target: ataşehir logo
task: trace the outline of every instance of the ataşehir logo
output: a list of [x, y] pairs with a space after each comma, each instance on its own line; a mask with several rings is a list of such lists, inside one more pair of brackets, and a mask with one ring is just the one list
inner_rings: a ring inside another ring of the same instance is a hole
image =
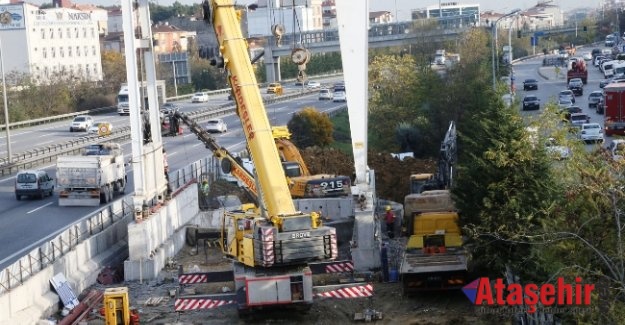
[[561, 277], [557, 278], [555, 284], [549, 283], [539, 285], [531, 283], [522, 285], [517, 283], [507, 284], [499, 277], [492, 282], [486, 276], [475, 280], [465, 286], [462, 290], [472, 303], [479, 306], [526, 306], [529, 313], [534, 313], [536, 310], [536, 305], [540, 304], [545, 307], [556, 305], [561, 306], [571, 306], [590, 305], [591, 301], [591, 293], [595, 288], [595, 284], [582, 284], [582, 277], [576, 277], [573, 284], [568, 283]]

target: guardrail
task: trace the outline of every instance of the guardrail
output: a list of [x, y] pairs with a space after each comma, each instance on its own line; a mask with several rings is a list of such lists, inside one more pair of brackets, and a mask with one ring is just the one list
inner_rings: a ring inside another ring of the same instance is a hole
[[[64, 155], [73, 154], [86, 145], [106, 141], [116, 141], [130, 139], [130, 127], [126, 126], [115, 130], [111, 135], [104, 137], [92, 136], [88, 137], [84, 137], [61, 144], [48, 146], [12, 155], [10, 164], [6, 158], [0, 158], [0, 175], [9, 175], [21, 169], [32, 168], [43, 163], [52, 162], [57, 156]], [[236, 109], [234, 102], [193, 112], [188, 114], [192, 119], [200, 121], [211, 118], [225, 115], [235, 113]], [[309, 95], [318, 91], [309, 89], [286, 95], [278, 96], [273, 96], [264, 99], [264, 104], [269, 104]]]
[[[113, 112], [118, 109], [114, 106], [108, 106], [110, 107], [105, 107], [82, 111], [64, 114], [42, 118], [25, 121], [10, 123], [9, 126], [9, 130], [14, 129], [22, 127], [29, 126], [44, 124], [72, 118], [79, 115], [94, 115]], [[4, 131], [6, 129], [4, 125], [0, 126], [0, 131]]]
[[63, 143], [39, 148], [13, 155], [11, 164], [7, 162], [6, 158], [0, 159], [0, 175], [9, 175], [19, 170], [31, 168], [40, 164], [52, 162], [54, 158], [63, 155], [74, 154], [86, 145], [98, 143], [105, 141], [115, 141], [124, 140], [130, 138], [130, 127], [126, 126], [115, 130], [108, 136], [98, 136], [96, 135], [83, 137]]

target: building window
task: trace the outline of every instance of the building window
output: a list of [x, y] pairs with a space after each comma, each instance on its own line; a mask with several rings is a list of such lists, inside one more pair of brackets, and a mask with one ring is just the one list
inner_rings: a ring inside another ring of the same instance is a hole
[[83, 28], [83, 38], [87, 38], [87, 29], [85, 28]]
[[49, 76], [49, 69], [48, 67], [44, 67], [44, 74], [47, 79]]
[[96, 56], [96, 47], [94, 46], [92, 46], [92, 55], [95, 56]]
[[93, 70], [93, 74], [97, 76], [98, 73], [97, 64], [94, 64]]
[[41, 39], [45, 39], [45, 30], [43, 29], [41, 29]]
[[79, 38], [79, 32], [77, 27], [75, 27], [74, 30], [75, 38]]
[[70, 28], [67, 28], [66, 31], [66, 36], [67, 38], [71, 38], [71, 35]]
[[90, 73], [91, 72], [90, 70], [90, 66], [91, 65], [87, 64], [85, 66], [85, 73], [88, 77]]
[[76, 46], [76, 56], [78, 57], [82, 56], [80, 54], [80, 47], [78, 46]]
[[64, 57], [64, 48], [62, 47], [60, 47], [59, 50], [60, 57]]
[[84, 46], [84, 56], [88, 56], [88, 52], [89, 54], [88, 50], [88, 46]]
[[58, 28], [58, 32], [59, 38], [62, 38], [63, 32], [62, 34], [62, 29], [60, 28]]
[[95, 28], [92, 27], [91, 30], [91, 37], [93, 38], [97, 37], [95, 35]]
[[53, 39], [54, 37], [54, 32], [53, 28], [51, 28], [49, 29], [50, 35], [50, 39]]
[[72, 48], [70, 45], [68, 48], [68, 57], [72, 57], [73, 56], [72, 52]]
[[56, 52], [54, 47], [52, 47], [51, 50], [51, 57], [54, 58], [56, 57]]
[[83, 72], [82, 68], [82, 64], [78, 64], [77, 67], [77, 72], [78, 74], [82, 74]]
[[44, 59], [47, 58], [47, 50], [44, 46], [44, 48], [42, 48], [42, 56]]

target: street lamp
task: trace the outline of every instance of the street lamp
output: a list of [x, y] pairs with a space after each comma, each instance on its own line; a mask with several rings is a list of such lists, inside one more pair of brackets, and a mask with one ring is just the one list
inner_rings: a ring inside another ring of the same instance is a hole
[[508, 13], [497, 19], [494, 23], [492, 27], [492, 39], [491, 43], [492, 61], [492, 69], [493, 85], [493, 89], [496, 89], [496, 80], [495, 63], [496, 59], [495, 50], [497, 46], [497, 25], [500, 20], [515, 14], [521, 11], [521, 9], [514, 9], [514, 10]]
[[177, 82], [176, 71], [175, 60], [172, 60], [173, 79], [175, 93], [175, 97], [178, 97]]
[[4, 62], [2, 52], [2, 48], [1, 37], [0, 39], [0, 66], [2, 77], [3, 102], [4, 106], [5, 129], [6, 133], [7, 147], [7, 162], [11, 162], [12, 153], [11, 149], [9, 123], [8, 104], [6, 86]]

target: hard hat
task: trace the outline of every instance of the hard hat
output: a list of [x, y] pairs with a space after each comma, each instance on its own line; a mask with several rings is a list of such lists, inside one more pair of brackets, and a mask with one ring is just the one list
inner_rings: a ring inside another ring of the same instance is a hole
[[391, 206], [389, 205], [387, 205], [385, 209], [387, 210], [385, 211], [390, 211], [391, 210]]

